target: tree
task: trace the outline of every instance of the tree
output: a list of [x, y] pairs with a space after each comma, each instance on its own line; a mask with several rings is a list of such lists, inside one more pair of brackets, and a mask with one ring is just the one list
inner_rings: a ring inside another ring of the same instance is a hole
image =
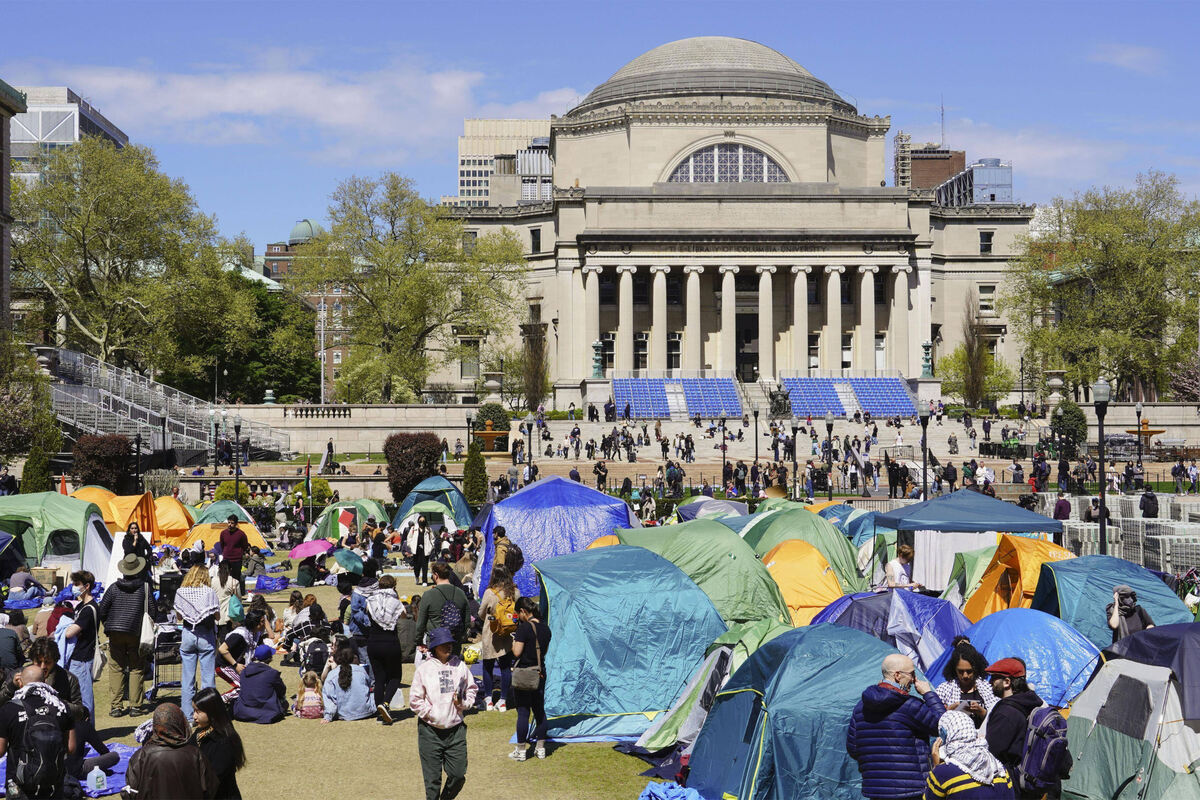
[[383, 451], [388, 464], [387, 471], [389, 487], [395, 502], [399, 503], [421, 481], [437, 473], [437, 469], [442, 452], [441, 439], [431, 431], [421, 433], [399, 433], [390, 435], [385, 441]]
[[497, 450], [505, 450], [508, 446], [508, 440], [507, 433], [510, 429], [511, 415], [500, 403], [485, 403], [480, 406], [473, 420], [473, 429], [481, 431], [487, 429], [486, 424], [490, 419], [492, 423], [492, 430], [506, 432], [505, 436], [497, 437], [495, 441]]
[[80, 436], [73, 449], [74, 463], [74, 476], [77, 485], [97, 485], [108, 489], [117, 494], [124, 494], [131, 486], [130, 462], [132, 450], [131, 441], [125, 436], [117, 434], [99, 436], [91, 435]]
[[969, 408], [979, 408], [983, 403], [992, 404], [1013, 390], [1016, 380], [1013, 371], [1003, 362], [992, 355], [976, 313], [977, 303], [975, 292], [971, 289], [966, 296], [961, 333], [963, 341], [948, 355], [938, 360], [936, 371], [942, 382], [942, 392], [945, 396], [961, 398]]
[[485, 462], [480, 443], [474, 439], [469, 445], [463, 473], [463, 493], [469, 503], [477, 506], [485, 502], [487, 498], [487, 487], [488, 479]]
[[1166, 388], [1176, 367], [1197, 350], [1197, 274], [1200, 269], [1200, 201], [1186, 198], [1175, 176], [1153, 171], [1138, 176], [1132, 188], [1094, 188], [1067, 200], [1056, 198], [1049, 212], [1051, 223], [1041, 236], [1028, 239], [1012, 264], [1011, 279], [1000, 304], [1032, 356], [1048, 368], [1064, 368], [1069, 386], [1088, 386], [1101, 374], [1115, 379], [1113, 400], [1153, 400]]
[[1086, 443], [1088, 435], [1088, 426], [1086, 417], [1080, 407], [1069, 398], [1065, 398], [1054, 411], [1051, 415], [1051, 431], [1060, 441], [1064, 442], [1063, 453], [1067, 458], [1074, 458], [1080, 444]]
[[24, 464], [20, 489], [20, 493], [25, 494], [50, 491], [54, 488], [50, 468], [49, 456], [39, 443], [35, 443], [31, 448]]
[[[40, 451], [40, 457], [46, 460], [46, 470], [48, 475], [50, 455], [57, 453], [61, 445], [61, 434], [52, 408], [48, 378], [42, 374], [35, 359], [26, 349], [17, 345], [7, 331], [0, 330], [0, 461], [25, 453], [33, 455], [35, 449]], [[25, 468], [26, 474], [29, 469], [28, 463]]]
[[524, 396], [529, 409], [535, 409], [549, 393], [550, 389], [545, 332], [545, 325], [541, 323], [529, 323], [522, 326], [524, 341], [522, 371], [522, 381]]
[[1195, 402], [1200, 401], [1200, 356], [1194, 355], [1186, 360], [1177, 368], [1172, 376], [1170, 386], [1172, 397], [1176, 402]]
[[243, 481], [238, 481], [235, 499], [235, 482], [231, 480], [226, 480], [219, 484], [214, 493], [214, 500], [218, 501], [223, 500], [234, 500], [239, 504], [244, 506], [248, 503], [250, 494], [248, 485]]
[[[469, 331], [480, 338], [510, 327], [520, 307], [518, 288], [524, 272], [523, 248], [510, 229], [469, 240], [462, 223], [445, 209], [422, 200], [409, 179], [388, 172], [377, 179], [355, 177], [342, 182], [332, 195], [329, 209], [330, 229], [299, 248], [286, 280], [300, 293], [317, 293], [329, 287], [340, 287], [344, 301], [343, 320], [357, 383], [377, 383], [380, 401], [391, 402], [403, 385], [415, 398], [433, 370], [459, 353], [456, 332]], [[339, 392], [351, 389], [349, 376], [339, 383]], [[367, 397], [367, 390], [360, 387], [354, 391]]]

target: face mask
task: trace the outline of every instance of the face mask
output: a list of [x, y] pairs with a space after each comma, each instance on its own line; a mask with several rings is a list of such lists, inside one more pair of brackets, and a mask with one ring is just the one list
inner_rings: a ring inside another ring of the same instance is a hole
[[81, 596], [82, 592], [81, 587], [78, 585], [72, 584], [70, 588], [71, 593], [72, 597], [77, 598]]

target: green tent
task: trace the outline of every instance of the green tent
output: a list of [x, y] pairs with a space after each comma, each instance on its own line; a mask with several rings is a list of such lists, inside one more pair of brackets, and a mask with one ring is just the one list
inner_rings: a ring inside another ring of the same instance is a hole
[[991, 562], [997, 549], [997, 545], [991, 545], [979, 549], [956, 553], [946, 589], [940, 597], [961, 608], [979, 586], [984, 574]]
[[[44, 492], [0, 497], [0, 531], [13, 537], [13, 541], [19, 542], [23, 562], [32, 566], [63, 563], [92, 572], [99, 580], [103, 580], [107, 573], [113, 541], [99, 508], [93, 503], [52, 492]], [[6, 567], [9, 560], [0, 558], [0, 565]]]
[[775, 498], [768, 498], [759, 503], [755, 509], [756, 513], [773, 510], [780, 510], [784, 511], [793, 510], [804, 510], [805, 504], [790, 500], [785, 497], [777, 497]]
[[643, 547], [656, 553], [677, 566], [703, 590], [727, 624], [766, 619], [790, 622], [790, 613], [778, 587], [762, 563], [747, 544], [733, 532], [715, 520], [700, 519], [669, 526], [616, 530], [620, 543]]
[[867, 590], [867, 582], [858, 571], [856, 550], [843, 534], [827, 520], [802, 508], [772, 514], [761, 523], [750, 526], [742, 532], [744, 541], [751, 546], [760, 558], [768, 553], [781, 542], [791, 539], [799, 539], [813, 545], [825, 558], [833, 569], [844, 592], [848, 594]]
[[198, 515], [194, 517], [194, 525], [205, 524], [225, 524], [230, 515], [236, 515], [241, 522], [255, 523], [253, 519], [247, 511], [239, 504], [232, 500], [218, 500], [199, 510]]
[[374, 517], [377, 525], [386, 525], [388, 520], [387, 512], [379, 501], [367, 498], [361, 498], [356, 500], [340, 501], [327, 506], [310, 529], [306, 540], [322, 538], [335, 540], [346, 534], [339, 523], [343, 510], [350, 510], [352, 517], [351, 521], [354, 525], [356, 530], [360, 529], [369, 517]]

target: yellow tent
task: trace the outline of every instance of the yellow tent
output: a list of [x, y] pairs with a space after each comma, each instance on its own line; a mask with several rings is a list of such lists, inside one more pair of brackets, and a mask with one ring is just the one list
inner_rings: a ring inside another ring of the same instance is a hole
[[797, 539], [784, 540], [763, 557], [763, 563], [768, 572], [778, 585], [791, 614], [793, 625], [798, 626], [808, 625], [814, 616], [829, 604], [842, 596], [843, 592], [836, 575], [826, 559], [811, 543]]
[[149, 492], [139, 495], [119, 496], [102, 487], [94, 486], [84, 486], [72, 493], [72, 497], [94, 503], [100, 508], [105, 523], [113, 535], [123, 534], [131, 522], [137, 522], [140, 530], [155, 537], [160, 534], [154, 498]]
[[[198, 539], [202, 539], [206, 550], [211, 549], [219, 539], [221, 531], [228, 526], [224, 523], [203, 523], [193, 527], [180, 547], [185, 549], [191, 547]], [[249, 545], [264, 548], [268, 548], [266, 541], [259, 530], [252, 523], [242, 522], [238, 524], [247, 537]]]
[[107, 514], [106, 510], [109, 500], [116, 496], [114, 493], [102, 487], [93, 485], [89, 485], [78, 488], [69, 496], [95, 504], [102, 509], [102, 513]]
[[155, 499], [154, 504], [158, 530], [154, 535], [153, 544], [167, 544], [180, 547], [187, 536], [195, 521], [186, 506], [174, 497], [164, 496]]
[[620, 543], [619, 537], [613, 534], [603, 536], [599, 537], [590, 544], [586, 549], [591, 549], [621, 544]]
[[977, 588], [963, 607], [963, 614], [974, 623], [994, 612], [1011, 608], [1031, 608], [1042, 564], [1074, 558], [1071, 552], [1048, 541], [1010, 535], [1001, 535], [997, 549]]

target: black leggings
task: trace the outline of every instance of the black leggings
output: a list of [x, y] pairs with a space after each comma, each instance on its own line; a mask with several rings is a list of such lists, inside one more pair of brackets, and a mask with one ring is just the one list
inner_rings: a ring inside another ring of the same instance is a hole
[[[547, 720], [544, 705], [544, 681], [537, 691], [514, 690], [517, 707], [517, 721], [516, 732], [518, 744], [524, 744], [531, 740], [536, 741], [544, 741], [547, 734]], [[529, 730], [530, 715], [531, 711], [536, 725], [531, 737]]]
[[412, 556], [412, 564], [414, 572], [414, 579], [418, 585], [428, 582], [428, 556], [424, 554], [419, 553]]
[[377, 704], [388, 705], [402, 685], [403, 657], [403, 650], [394, 632], [386, 632], [387, 638], [369, 638], [367, 642], [367, 652], [375, 683], [375, 700]]

